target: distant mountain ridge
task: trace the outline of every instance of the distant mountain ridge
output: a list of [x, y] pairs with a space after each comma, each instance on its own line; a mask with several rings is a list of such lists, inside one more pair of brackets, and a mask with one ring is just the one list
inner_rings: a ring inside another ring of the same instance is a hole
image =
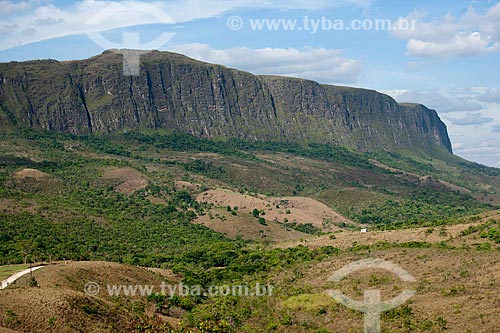
[[399, 104], [387, 95], [370, 90], [319, 84], [313, 81], [286, 77], [260, 76], [222, 66], [197, 61], [175, 53], [154, 51], [141, 57], [141, 71], [139, 76], [123, 76], [122, 71], [122, 55], [108, 51], [86, 60], [61, 62], [52, 60], [0, 63], [0, 128], [8, 129], [25, 127], [76, 134], [107, 133], [123, 129], [156, 128], [176, 129], [201, 137], [223, 137], [258, 140], [325, 143], [363, 150], [414, 150], [430, 152], [438, 148], [453, 152], [446, 127], [435, 111], [418, 104]]

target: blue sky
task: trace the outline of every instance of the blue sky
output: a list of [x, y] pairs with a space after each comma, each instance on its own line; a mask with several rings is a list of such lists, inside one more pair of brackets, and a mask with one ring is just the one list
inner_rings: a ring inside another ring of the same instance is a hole
[[[289, 0], [228, 0], [106, 1], [26, 0], [22, 1], [0, 0], [0, 62], [47, 58], [62, 60], [88, 58], [113, 45], [133, 48], [130, 41], [123, 43], [124, 34], [137, 34], [141, 45], [148, 45], [155, 49], [175, 51], [204, 61], [218, 63], [260, 74], [272, 74], [302, 77], [325, 83], [355, 86], [379, 90], [402, 102], [419, 102], [436, 109], [447, 126], [457, 155], [488, 165], [500, 167], [500, 1], [476, 0], [413, 1], [373, 0], [311, 0], [307, 1]], [[156, 38], [164, 32], [169, 35], [160, 45]], [[390, 22], [389, 26], [378, 29], [373, 28], [379, 22]], [[96, 43], [95, 33], [103, 38]], [[408, 28], [397, 23], [412, 24]]]

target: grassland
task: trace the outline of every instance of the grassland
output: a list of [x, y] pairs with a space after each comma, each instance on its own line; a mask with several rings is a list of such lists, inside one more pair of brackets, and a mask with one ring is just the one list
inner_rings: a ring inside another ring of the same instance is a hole
[[20, 264], [18, 265], [6, 265], [0, 266], [0, 281], [4, 280], [12, 275], [25, 269], [29, 268], [29, 265]]

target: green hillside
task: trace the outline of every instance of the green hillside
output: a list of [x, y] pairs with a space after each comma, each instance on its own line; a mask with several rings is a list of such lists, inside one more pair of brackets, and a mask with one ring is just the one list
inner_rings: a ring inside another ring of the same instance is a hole
[[[316, 144], [292, 144], [201, 139], [179, 132], [158, 131], [117, 133], [106, 137], [74, 136], [24, 130], [23, 134], [3, 134], [1, 142], [1, 217], [2, 223], [1, 264], [21, 263], [26, 250], [35, 260], [59, 259], [90, 260], [107, 260], [145, 265], [158, 265], [194, 248], [214, 242], [230, 242], [226, 237], [190, 221], [209, 212], [213, 204], [195, 201], [196, 195], [210, 188], [225, 188], [252, 195], [259, 193], [274, 196], [301, 196], [317, 199], [353, 221], [384, 229], [456, 223], [464, 217], [494, 209], [498, 201], [498, 170], [481, 166], [455, 158], [446, 161], [416, 156], [405, 156], [392, 153], [357, 153], [348, 149]], [[197, 183], [199, 187], [184, 189], [175, 188], [176, 180]], [[109, 173], [118, 172], [118, 176], [105, 176]]]

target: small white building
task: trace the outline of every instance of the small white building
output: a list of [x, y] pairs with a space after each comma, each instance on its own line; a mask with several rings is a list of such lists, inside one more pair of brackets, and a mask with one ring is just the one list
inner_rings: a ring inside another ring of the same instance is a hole
[[367, 233], [368, 231], [368, 229], [364, 228], [362, 230], [361, 228], [361, 233]]

